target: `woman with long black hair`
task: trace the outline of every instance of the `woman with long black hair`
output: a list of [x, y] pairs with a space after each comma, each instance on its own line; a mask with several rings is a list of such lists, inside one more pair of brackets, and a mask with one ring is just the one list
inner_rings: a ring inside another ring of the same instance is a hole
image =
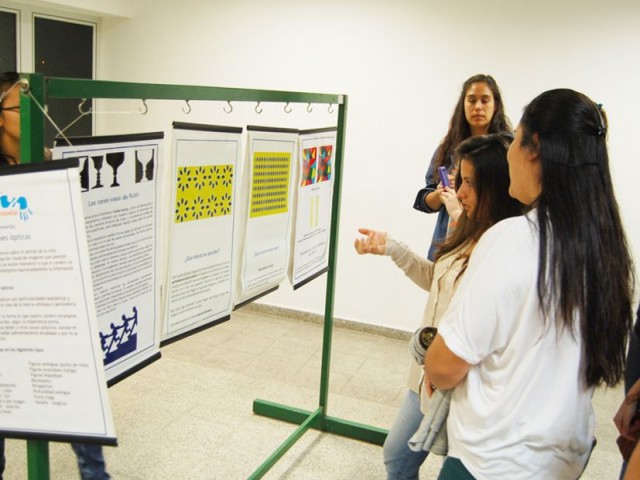
[[567, 89], [557, 89], [540, 94], [526, 107], [508, 154], [510, 183], [509, 194], [530, 207], [526, 215], [506, 220], [489, 229], [478, 242], [457, 292], [442, 319], [438, 334], [425, 355], [426, 383], [440, 389], [454, 388], [448, 420], [449, 452], [439, 479], [505, 478], [578, 479], [592, 450], [595, 423], [591, 400], [594, 387], [603, 384], [614, 386], [621, 380], [624, 370], [625, 346], [632, 324], [633, 267], [613, 190], [606, 143], [607, 120], [602, 108], [583, 94]]

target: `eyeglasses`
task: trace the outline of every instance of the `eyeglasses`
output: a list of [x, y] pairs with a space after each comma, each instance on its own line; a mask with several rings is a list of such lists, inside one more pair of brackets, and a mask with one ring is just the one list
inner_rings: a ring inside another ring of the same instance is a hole
[[18, 111], [20, 110], [20, 106], [2, 107], [0, 105], [0, 111], [6, 110], [11, 111]]

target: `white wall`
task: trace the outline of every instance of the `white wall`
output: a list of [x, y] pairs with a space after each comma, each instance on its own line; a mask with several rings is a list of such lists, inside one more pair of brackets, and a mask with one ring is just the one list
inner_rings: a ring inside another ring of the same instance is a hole
[[[609, 141], [616, 191], [636, 259], [640, 257], [640, 225], [637, 211], [636, 179], [640, 176], [640, 145], [634, 138], [640, 112], [638, 89], [640, 82], [640, 3], [635, 0], [580, 0], [523, 2], [458, 0], [447, 2], [432, 0], [342, 0], [338, 1], [274, 0], [267, 2], [244, 0], [138, 0], [130, 19], [106, 18], [101, 25], [98, 74], [100, 79], [164, 83], [178, 83], [349, 94], [349, 98], [335, 316], [372, 324], [413, 331], [418, 322], [427, 296], [410, 282], [384, 257], [357, 257], [352, 246], [358, 225], [387, 229], [422, 253], [426, 251], [436, 217], [412, 210], [415, 192], [421, 187], [428, 160], [444, 133], [463, 80], [476, 73], [491, 73], [500, 83], [509, 116], [515, 125], [525, 104], [544, 90], [559, 87], [572, 87], [603, 103], [610, 120]], [[246, 123], [302, 127], [325, 126], [336, 119], [318, 107], [308, 116], [299, 105], [290, 117], [281, 112], [281, 106], [265, 105], [265, 113], [258, 117], [247, 104], [225, 117], [221, 105], [196, 105], [189, 119], [179, 112], [180, 105], [164, 105], [150, 105], [150, 109], [176, 120], [242, 125]], [[322, 313], [325, 282], [321, 279], [293, 293], [287, 285], [264, 299], [263, 303]], [[166, 127], [166, 117], [98, 117], [98, 133]]]

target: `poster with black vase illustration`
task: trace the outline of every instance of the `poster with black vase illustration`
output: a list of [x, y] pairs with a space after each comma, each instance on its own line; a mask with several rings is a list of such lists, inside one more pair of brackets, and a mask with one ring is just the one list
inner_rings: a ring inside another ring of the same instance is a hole
[[112, 385], [160, 356], [159, 347], [161, 311], [160, 294], [161, 250], [159, 216], [159, 183], [158, 179], [164, 132], [155, 132], [127, 135], [70, 138], [71, 146], [58, 140], [53, 151], [54, 159], [76, 157], [80, 163], [80, 182], [100, 335], [100, 341], [107, 380]]

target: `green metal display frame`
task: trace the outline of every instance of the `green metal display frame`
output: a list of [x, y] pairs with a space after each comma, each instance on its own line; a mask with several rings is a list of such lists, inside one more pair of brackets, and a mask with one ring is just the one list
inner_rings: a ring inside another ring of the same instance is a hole
[[[254, 400], [253, 413], [300, 425], [248, 479], [261, 479], [275, 463], [311, 428], [379, 445], [383, 444], [387, 434], [386, 430], [333, 417], [327, 415], [337, 255], [337, 244], [339, 225], [342, 173], [348, 99], [347, 95], [195, 86], [117, 82], [45, 77], [40, 74], [25, 74], [20, 77], [27, 82], [28, 94], [21, 94], [21, 158], [23, 163], [44, 161], [44, 115], [37, 104], [44, 105], [47, 98], [77, 98], [90, 99], [99, 98], [118, 99], [167, 100], [240, 101], [324, 104], [338, 105], [336, 153], [333, 175], [334, 184], [331, 217], [331, 227], [325, 303], [321, 373], [318, 409], [312, 412], [259, 399]], [[27, 446], [29, 480], [49, 480], [48, 442], [40, 440], [29, 440]]]

